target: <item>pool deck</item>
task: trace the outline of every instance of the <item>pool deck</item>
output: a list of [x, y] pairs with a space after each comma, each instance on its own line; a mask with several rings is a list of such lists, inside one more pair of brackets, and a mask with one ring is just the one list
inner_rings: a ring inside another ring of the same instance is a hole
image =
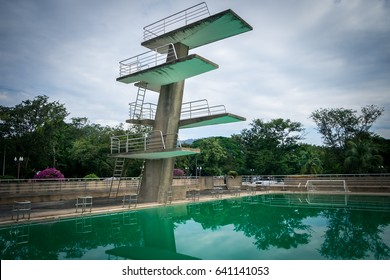
[[[240, 197], [274, 193], [298, 193], [293, 191], [261, 191], [257, 190], [255, 193], [242, 190], [238, 195], [233, 195], [229, 193], [224, 193], [218, 196], [207, 194], [202, 194], [196, 199], [175, 200], [168, 204], [150, 203], [138, 203], [136, 207], [132, 206], [129, 208], [126, 204], [124, 207], [121, 199], [111, 200], [107, 198], [93, 199], [93, 204], [90, 211], [88, 206], [83, 213], [81, 210], [76, 211], [76, 200], [31, 203], [30, 218], [20, 218], [17, 222], [16, 218], [12, 219], [12, 212], [13, 207], [9, 205], [0, 205], [0, 226], [6, 225], [19, 224], [30, 222], [43, 222], [67, 218], [77, 217], [89, 214], [95, 215], [127, 211], [132, 210], [136, 210], [158, 206], [163, 207], [169, 205], [174, 205], [203, 202]], [[373, 192], [371, 193], [365, 192], [363, 193], [349, 193], [355, 195], [382, 195], [389, 196], [390, 193], [383, 193]], [[330, 192], [324, 192], [328, 194]]]
[[[201, 194], [198, 199], [175, 200], [170, 203], [165, 204], [153, 203], [138, 203], [136, 207], [132, 205], [129, 209], [128, 205], [123, 206], [122, 199], [110, 200], [107, 198], [93, 199], [93, 204], [90, 211], [88, 206], [84, 212], [80, 210], [76, 211], [76, 200], [63, 201], [43, 202], [32, 203], [31, 206], [30, 218], [21, 218], [17, 221], [15, 217], [12, 220], [12, 205], [0, 205], [0, 225], [8, 225], [29, 222], [40, 222], [66, 218], [70, 218], [88, 214], [96, 215], [99, 214], [112, 213], [132, 210], [136, 210], [153, 207], [191, 203], [205, 202], [214, 200], [227, 199], [242, 196], [240, 197], [254, 195], [245, 191], [242, 191], [239, 196], [234, 196], [228, 193], [224, 193], [223, 195], [218, 197], [207, 194]], [[261, 191], [257, 191], [256, 195], [264, 194], [270, 192]]]

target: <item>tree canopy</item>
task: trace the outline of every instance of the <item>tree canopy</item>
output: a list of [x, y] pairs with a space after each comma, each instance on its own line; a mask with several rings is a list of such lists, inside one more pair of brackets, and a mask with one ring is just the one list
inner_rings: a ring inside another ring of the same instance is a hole
[[[230, 137], [212, 137], [196, 140], [191, 144], [182, 145], [202, 149], [200, 154], [176, 158], [176, 167], [182, 170], [188, 175], [199, 175], [199, 168], [202, 167], [202, 175], [251, 174], [277, 175], [292, 174], [385, 172], [389, 170], [390, 140], [377, 136], [369, 130], [385, 109], [373, 105], [369, 105], [362, 108], [360, 114], [351, 109], [338, 108], [320, 109], [313, 112], [311, 116], [323, 138], [324, 146], [304, 144], [305, 130], [301, 123], [281, 118], [269, 120], [254, 119], [250, 125], [239, 133]], [[12, 107], [0, 106], [0, 153], [2, 153], [3, 175], [16, 176], [18, 163], [20, 164], [20, 178], [32, 178], [37, 172], [50, 168], [55, 168], [61, 171], [66, 178], [77, 177], [81, 178], [89, 174], [95, 174], [99, 177], [112, 177], [114, 161], [108, 155], [110, 151], [110, 137], [114, 135], [131, 134], [147, 132], [151, 128], [136, 126], [125, 128], [122, 123], [115, 127], [103, 126], [92, 123], [85, 117], [77, 117], [66, 120], [69, 115], [64, 105], [56, 101], [49, 101], [49, 97], [42, 95]], [[126, 176], [139, 176], [143, 160], [135, 159], [126, 162]], [[13, 160], [23, 156], [23, 161], [19, 163]]]
[[316, 124], [318, 132], [321, 134], [325, 145], [335, 148], [345, 148], [348, 141], [363, 135], [372, 135], [372, 132], [369, 131], [375, 121], [381, 116], [384, 111], [384, 108], [373, 105], [369, 105], [361, 108], [361, 114], [359, 115], [356, 110], [342, 108], [318, 109], [311, 114], [311, 117]]

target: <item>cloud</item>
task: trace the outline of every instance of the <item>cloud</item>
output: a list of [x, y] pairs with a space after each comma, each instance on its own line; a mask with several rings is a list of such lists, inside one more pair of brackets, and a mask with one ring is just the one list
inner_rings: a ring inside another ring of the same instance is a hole
[[[388, 1], [377, 0], [369, 1], [313, 1], [307, 0], [287, 1], [242, 1], [227, 0], [208, 3], [211, 14], [230, 8], [254, 27], [253, 31], [207, 45], [191, 51], [219, 64], [219, 69], [187, 80], [184, 97], [185, 101], [207, 98], [210, 105], [224, 104], [229, 112], [247, 117], [247, 122], [195, 129], [185, 129], [180, 132], [182, 139], [237, 134], [255, 118], [270, 119], [283, 118], [301, 122], [309, 131], [310, 141], [320, 144], [320, 137], [314, 130], [314, 124], [309, 117], [312, 111], [320, 108], [341, 107], [358, 110], [365, 105], [374, 104], [385, 107], [385, 112], [372, 128], [383, 136], [390, 139], [390, 104], [389, 100], [390, 80], [390, 22]], [[100, 0], [73, 1], [36, 1], [19, 0], [15, 1], [2, 1], [0, 17], [0, 101], [2, 105], [11, 106], [44, 93], [52, 99], [65, 104], [72, 117], [87, 117], [93, 122], [104, 124], [123, 123], [127, 118], [129, 103], [135, 100], [137, 89], [133, 86], [116, 82], [120, 60], [142, 53], [146, 50], [141, 45], [143, 27], [151, 23], [198, 3], [178, 0], [160, 1], [153, 0], [137, 1], [114, 0], [109, 2]], [[148, 91], [146, 100], [156, 102], [158, 94]]]

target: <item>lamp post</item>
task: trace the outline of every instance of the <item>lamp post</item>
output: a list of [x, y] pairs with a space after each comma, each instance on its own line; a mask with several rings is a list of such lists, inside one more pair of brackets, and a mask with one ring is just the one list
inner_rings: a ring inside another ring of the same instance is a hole
[[23, 158], [21, 155], [19, 158], [15, 157], [14, 159], [15, 163], [16, 161], [18, 165], [17, 175], [17, 179], [21, 178], [20, 177], [20, 165], [23, 160]]
[[202, 167], [200, 166], [199, 165], [198, 170], [199, 178], [201, 175]]

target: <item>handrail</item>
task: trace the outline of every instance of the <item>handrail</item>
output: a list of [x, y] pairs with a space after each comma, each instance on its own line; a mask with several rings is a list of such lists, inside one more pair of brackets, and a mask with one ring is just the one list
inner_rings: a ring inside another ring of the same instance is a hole
[[156, 130], [148, 133], [128, 134], [117, 136], [111, 136], [111, 154], [124, 153], [134, 153], [148, 151], [160, 151], [169, 148], [172, 142], [175, 147], [181, 147], [181, 143], [178, 138], [178, 134], [163, 134], [161, 130]]
[[[209, 106], [208, 102], [205, 98], [200, 100], [197, 100], [183, 103], [181, 110], [181, 120], [189, 119], [197, 117], [209, 116], [213, 115], [226, 113], [226, 109], [224, 105]], [[151, 120], [155, 120], [155, 114], [157, 109], [157, 105], [153, 103], [144, 103], [142, 109], [142, 114], [136, 118], [139, 120], [144, 120], [146, 119]], [[133, 103], [129, 103], [130, 108], [129, 113], [130, 118], [132, 118], [134, 114], [136, 102], [131, 102]]]
[[154, 49], [132, 57], [123, 60], [119, 62], [120, 66], [119, 73], [120, 77], [122, 77], [131, 74], [159, 65], [166, 63], [168, 61], [174, 60], [178, 58], [174, 45], [171, 43], [159, 47]]
[[182, 104], [181, 119], [189, 119], [197, 117], [208, 116], [217, 114], [226, 113], [226, 109], [224, 105], [209, 106], [208, 102], [206, 99], [202, 99], [200, 100], [199, 100], [188, 102]]
[[[149, 120], [154, 120], [157, 108], [157, 105], [153, 103], [143, 103], [141, 114], [137, 116], [137, 119], [142, 120], [148, 119]], [[134, 119], [134, 113], [136, 110], [136, 102], [131, 102], [133, 103], [129, 103], [130, 108], [129, 109], [129, 116]]]
[[149, 40], [162, 35], [170, 31], [174, 30], [174, 28], [178, 28], [206, 17], [211, 15], [205, 2], [202, 2], [198, 4], [157, 21], [144, 27], [144, 41]]

